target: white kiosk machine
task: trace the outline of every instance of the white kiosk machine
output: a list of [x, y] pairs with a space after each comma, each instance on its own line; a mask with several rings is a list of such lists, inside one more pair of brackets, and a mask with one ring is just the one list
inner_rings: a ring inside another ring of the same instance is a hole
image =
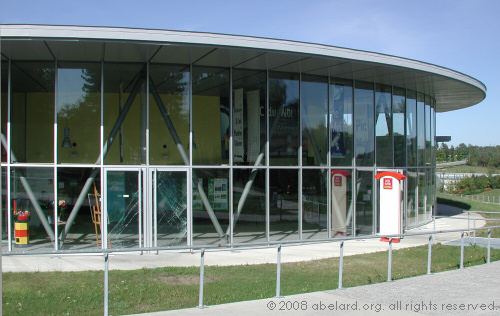
[[332, 236], [347, 236], [347, 189], [348, 185], [347, 180], [351, 175], [348, 171], [340, 170], [331, 170], [331, 180], [332, 212], [331, 220], [332, 224]]
[[[394, 172], [382, 172], [375, 175], [375, 178], [379, 180], [379, 199], [380, 235], [397, 235], [402, 233], [401, 201], [402, 193], [402, 181], [407, 177], [402, 174]], [[399, 242], [399, 239], [393, 238], [393, 242]], [[388, 238], [382, 238], [381, 241], [388, 241]]]

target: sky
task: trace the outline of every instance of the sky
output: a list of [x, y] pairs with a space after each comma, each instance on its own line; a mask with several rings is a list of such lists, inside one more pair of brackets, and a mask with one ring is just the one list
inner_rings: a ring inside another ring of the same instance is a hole
[[465, 109], [437, 114], [437, 135], [452, 136], [452, 141], [448, 144], [456, 146], [461, 143], [483, 146], [500, 145], [500, 0], [380, 0], [376, 1], [364, 0], [310, 0], [306, 1], [292, 0], [219, 0], [205, 1], [185, 0], [179, 1], [161, 0], [0, 0], [0, 24], [43, 24], [129, 27], [208, 32], [265, 37], [315, 43], [363, 50], [409, 58], [449, 68], [475, 78], [484, 83], [488, 89], [486, 99], [477, 105]]

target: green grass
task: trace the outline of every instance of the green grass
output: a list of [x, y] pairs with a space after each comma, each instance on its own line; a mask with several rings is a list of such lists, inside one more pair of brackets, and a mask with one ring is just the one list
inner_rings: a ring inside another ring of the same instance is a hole
[[493, 189], [491, 190], [485, 190], [478, 194], [478, 195], [493, 196], [500, 196], [500, 189]]
[[[498, 214], [480, 214], [486, 219], [500, 219], [500, 204], [486, 203], [479, 201], [472, 201], [465, 198], [447, 195], [439, 193], [438, 196], [438, 203], [445, 204], [458, 207], [465, 210], [476, 211], [490, 212], [494, 212]], [[500, 228], [493, 228], [491, 237], [500, 238]], [[486, 226], [500, 226], [500, 221], [486, 221]], [[476, 232], [476, 236], [481, 237], [487, 237], [487, 230], [481, 230]]]
[[500, 174], [500, 169], [496, 168], [481, 167], [477, 166], [457, 165], [459, 166], [448, 166], [441, 168], [440, 168], [438, 172], [455, 173], [468, 173], [495, 174]]
[[[3, 273], [3, 310], [6, 315], [24, 314], [29, 315], [103, 315], [103, 271], [98, 272], [65, 272]], [[199, 267], [169, 267], [156, 269], [143, 269], [132, 271], [111, 271], [109, 278], [109, 310], [111, 315], [149, 312], [194, 307], [198, 305], [198, 297]], [[211, 266], [205, 267], [205, 284], [204, 305], [211, 305], [272, 297], [275, 295], [276, 264], [262, 264], [224, 267]], [[334, 289], [338, 288], [338, 278], [339, 258], [333, 258], [303, 262], [282, 264], [281, 295], [287, 295], [308, 292]], [[345, 257], [343, 286], [348, 287], [383, 282], [387, 280], [387, 252], [375, 253]], [[392, 279], [406, 278], [426, 273], [427, 265], [427, 246], [393, 251]], [[460, 260], [460, 247], [434, 245], [432, 257], [432, 271], [436, 272], [459, 268]], [[465, 266], [481, 264], [486, 261], [486, 248], [466, 247], [464, 259]], [[492, 260], [500, 260], [500, 250], [492, 249]]]

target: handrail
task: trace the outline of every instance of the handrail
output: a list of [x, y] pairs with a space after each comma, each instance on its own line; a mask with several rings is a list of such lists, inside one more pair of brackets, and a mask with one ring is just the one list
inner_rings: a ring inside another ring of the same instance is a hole
[[344, 245], [345, 241], [365, 239], [384, 238], [388, 238], [388, 272], [387, 281], [392, 281], [392, 247], [393, 239], [404, 237], [429, 235], [428, 249], [427, 274], [431, 274], [431, 265], [432, 243], [436, 234], [457, 232], [461, 233], [461, 238], [460, 246], [461, 250], [460, 257], [460, 269], [464, 269], [464, 237], [467, 231], [474, 231], [474, 237], [477, 230], [488, 230], [487, 259], [488, 264], [491, 260], [491, 229], [500, 228], [500, 224], [495, 226], [463, 229], [441, 230], [436, 230], [425, 232], [416, 232], [393, 235], [373, 235], [312, 240], [292, 241], [274, 241], [254, 243], [229, 243], [223, 246], [213, 245], [154, 247], [119, 249], [90, 249], [72, 250], [4, 252], [3, 255], [7, 256], [18, 255], [46, 255], [102, 254], [104, 257], [104, 315], [107, 316], [109, 311], [109, 254], [114, 253], [125, 253], [165, 251], [190, 251], [199, 250], [200, 256], [199, 307], [201, 308], [205, 307], [203, 302], [204, 290], [204, 267], [205, 255], [207, 251], [224, 251], [233, 250], [234, 248], [243, 249], [277, 248], [277, 257], [276, 264], [277, 268], [276, 289], [276, 297], [280, 297], [281, 259], [282, 246], [288, 246], [332, 242], [340, 242], [339, 277], [338, 289], [342, 288], [343, 270]]

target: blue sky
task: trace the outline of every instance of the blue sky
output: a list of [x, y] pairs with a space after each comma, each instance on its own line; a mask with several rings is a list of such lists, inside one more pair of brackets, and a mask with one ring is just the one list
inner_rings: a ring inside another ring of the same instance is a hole
[[463, 143], [483, 146], [500, 144], [500, 0], [459, 0], [371, 1], [367, 0], [341, 1], [334, 0], [284, 1], [261, 0], [243, 1], [214, 0], [210, 1], [94, 0], [0, 0], [0, 23], [54, 24], [65, 25], [113, 26], [211, 32], [257, 36], [310, 42], [377, 52], [415, 59], [446, 67], [469, 75], [483, 82], [488, 88], [487, 97], [482, 103], [469, 108], [437, 115], [437, 135], [452, 135], [452, 145]]

